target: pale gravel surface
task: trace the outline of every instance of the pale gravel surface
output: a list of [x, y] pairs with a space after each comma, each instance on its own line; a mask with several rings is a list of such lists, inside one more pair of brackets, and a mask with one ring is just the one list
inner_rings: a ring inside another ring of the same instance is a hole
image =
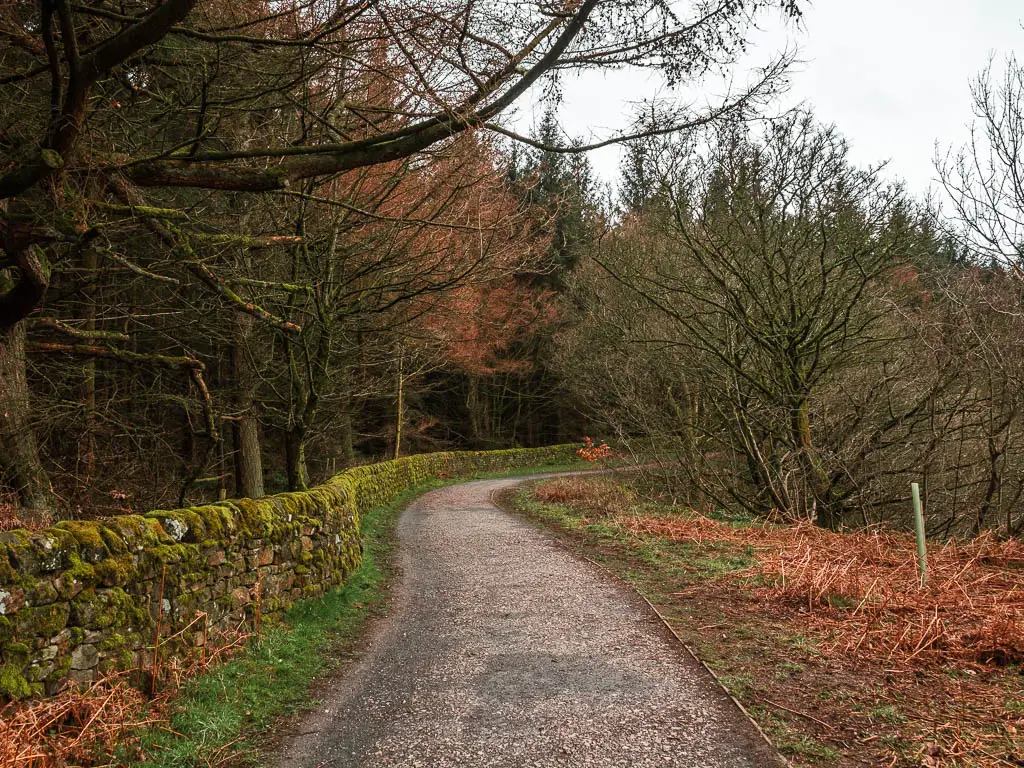
[[400, 576], [393, 611], [379, 626], [365, 655], [323, 691], [323, 703], [285, 738], [275, 760], [279, 768], [414, 766], [445, 768], [458, 766], [517, 767], [591, 766], [604, 768], [783, 766], [783, 762], [702, 667], [691, 658], [635, 593], [560, 547], [548, 533], [495, 507], [490, 500], [493, 492], [523, 482], [522, 478], [467, 483], [426, 493], [403, 513], [397, 528]]

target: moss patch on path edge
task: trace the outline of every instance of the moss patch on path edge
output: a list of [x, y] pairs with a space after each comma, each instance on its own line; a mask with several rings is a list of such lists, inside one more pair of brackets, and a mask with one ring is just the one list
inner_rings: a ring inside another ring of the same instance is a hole
[[483, 477], [499, 477], [586, 469], [588, 465], [575, 464], [562, 466], [545, 466], [458, 480], [438, 480], [425, 483], [402, 494], [390, 504], [367, 512], [363, 517], [364, 561], [343, 587], [330, 591], [321, 597], [302, 601], [287, 612], [279, 626], [270, 627], [239, 656], [186, 683], [176, 697], [169, 726], [154, 726], [142, 734], [140, 745], [145, 758], [121, 756], [122, 763], [150, 768], [189, 768], [212, 765], [260, 765], [260, 740], [280, 726], [283, 718], [316, 707], [316, 698], [310, 694], [310, 685], [318, 678], [354, 659], [371, 620], [383, 614], [387, 604], [395, 524], [400, 513], [412, 500], [430, 490]]

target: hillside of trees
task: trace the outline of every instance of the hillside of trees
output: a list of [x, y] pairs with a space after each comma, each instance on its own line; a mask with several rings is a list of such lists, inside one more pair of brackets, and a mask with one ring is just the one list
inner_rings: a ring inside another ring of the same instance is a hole
[[[791, 58], [783, 53], [747, 82], [699, 108], [650, 101], [625, 131], [585, 141], [567, 134], [559, 120], [559, 88], [576, 71], [646, 68], [672, 86], [730, 69], [762, 14], [801, 15], [795, 1], [676, 4], [652, 0], [202, 2], [13, 0], [0, 10], [0, 525], [8, 527], [305, 488], [344, 466], [426, 450], [542, 445], [603, 436], [623, 451], [668, 462], [675, 492], [696, 509], [729, 509], [834, 528], [909, 521], [909, 483], [920, 481], [935, 535], [1019, 534], [1023, 531], [1024, 253], [1024, 69], [1013, 59], [978, 75], [973, 143], [938, 157], [944, 200], [921, 200], [877, 168], [852, 163], [841, 126], [822, 125], [807, 108], [781, 114], [771, 106]], [[611, 142], [625, 146], [614, 190], [596, 180], [586, 150]], [[513, 110], [542, 91], [543, 113], [528, 132], [514, 129]]]

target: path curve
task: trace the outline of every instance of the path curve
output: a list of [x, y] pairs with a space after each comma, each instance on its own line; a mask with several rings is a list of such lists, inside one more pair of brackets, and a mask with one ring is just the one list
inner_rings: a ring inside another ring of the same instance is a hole
[[397, 526], [399, 578], [392, 612], [379, 624], [366, 655], [330, 683], [320, 707], [297, 724], [277, 754], [279, 768], [478, 767], [499, 768], [584, 766], [602, 768], [783, 766], [783, 762], [700, 664], [694, 661], [636, 593], [561, 547], [549, 533], [494, 506], [491, 495], [530, 478], [470, 482], [426, 493], [403, 513]]

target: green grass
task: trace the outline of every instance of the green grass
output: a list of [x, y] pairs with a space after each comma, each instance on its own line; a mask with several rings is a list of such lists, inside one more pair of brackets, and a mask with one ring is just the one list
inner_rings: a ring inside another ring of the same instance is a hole
[[832, 765], [843, 756], [840, 752], [816, 739], [806, 735], [800, 735], [794, 738], [777, 738], [777, 745], [782, 754], [797, 755], [805, 759], [811, 759], [826, 765]]
[[729, 693], [738, 698], [742, 698], [748, 694], [754, 681], [750, 676], [742, 674], [724, 674], [719, 672], [718, 677], [721, 684], [727, 689]]
[[[469, 480], [496, 478], [517, 477], [535, 474], [542, 474], [564, 472], [573, 472], [610, 469], [622, 465], [622, 462], [609, 462], [593, 463], [581, 460], [569, 463], [548, 465], [513, 469], [507, 471], [491, 473], [479, 473], [472, 476]], [[466, 480], [459, 480], [458, 483]]]
[[782, 636], [781, 641], [807, 656], [816, 657], [821, 655], [821, 651], [818, 647], [817, 642], [801, 634], [794, 634], [796, 635]]
[[799, 674], [805, 670], [805, 665], [790, 661], [782, 661], [778, 666], [776, 672], [776, 677], [781, 680], [784, 680]]
[[[308, 694], [311, 682], [350, 658], [371, 617], [381, 614], [386, 604], [394, 526], [400, 512], [416, 495], [465, 480], [430, 481], [402, 494], [392, 504], [370, 511], [363, 516], [364, 561], [344, 586], [318, 598], [301, 601], [287, 612], [280, 625], [269, 628], [237, 657], [187, 682], [175, 697], [173, 713], [168, 727], [152, 727], [141, 734], [142, 761], [120, 754], [119, 759], [147, 768], [194, 768], [216, 764], [228, 757], [251, 764], [259, 764], [258, 744], [254, 737], [270, 730], [282, 717], [311, 709], [318, 703]], [[472, 479], [577, 470], [580, 464], [528, 468], [506, 473], [479, 474]]]
[[750, 710], [776, 747], [785, 755], [799, 759], [803, 764], [820, 765], [833, 765], [843, 756], [840, 752], [810, 735], [798, 732], [788, 723], [781, 719], [774, 710], [760, 706], [751, 706]]
[[[748, 568], [754, 563], [755, 553], [751, 547], [737, 553], [734, 548], [710, 546], [697, 547], [685, 542], [673, 542], [657, 536], [644, 536], [626, 535], [615, 523], [602, 518], [591, 519], [586, 511], [567, 505], [544, 503], [537, 500], [528, 489], [517, 493], [514, 504], [516, 509], [534, 518], [567, 530], [582, 533], [592, 542], [628, 542], [632, 555], [647, 565], [655, 567], [661, 574], [687, 582], [697, 579], [716, 578], [734, 571]], [[633, 580], [639, 580], [639, 575], [633, 573]], [[669, 513], [675, 513], [671, 507], [666, 507]], [[649, 505], [656, 514], [656, 505]]]
[[515, 497], [515, 508], [528, 514], [572, 530], [579, 530], [583, 524], [582, 515], [576, 510], [570, 507], [556, 504], [545, 504], [536, 500], [530, 491], [522, 490]]
[[870, 714], [873, 720], [878, 720], [893, 724], [903, 724], [908, 719], [894, 706], [888, 705], [872, 707]]

